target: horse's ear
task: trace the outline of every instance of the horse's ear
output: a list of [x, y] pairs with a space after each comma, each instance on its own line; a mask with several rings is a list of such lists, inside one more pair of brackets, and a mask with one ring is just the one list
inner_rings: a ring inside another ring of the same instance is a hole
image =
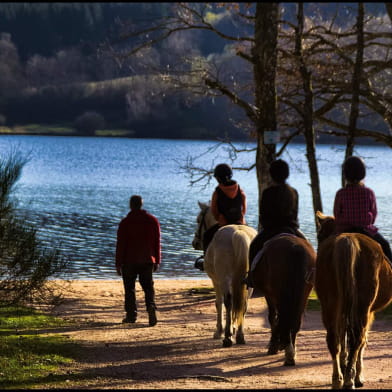
[[318, 227], [316, 228], [319, 228], [321, 224], [327, 217], [327, 216], [320, 211], [318, 210], [316, 213], [316, 219], [317, 225]]
[[209, 206], [207, 205], [209, 204], [198, 201], [198, 204], [201, 210], [203, 210]]

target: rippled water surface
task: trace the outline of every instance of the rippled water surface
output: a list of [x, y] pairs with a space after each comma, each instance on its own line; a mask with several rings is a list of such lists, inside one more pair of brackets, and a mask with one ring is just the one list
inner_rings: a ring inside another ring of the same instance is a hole
[[[50, 247], [53, 243], [71, 260], [71, 268], [66, 277], [74, 279], [116, 279], [114, 264], [116, 233], [119, 221], [128, 213], [128, 202], [131, 194], [143, 195], [145, 209], [157, 216], [161, 224], [162, 238], [162, 268], [155, 278], [206, 278], [205, 274], [193, 268], [194, 259], [201, 254], [193, 249], [191, 244], [199, 210], [197, 201], [208, 201], [216, 184], [212, 181], [207, 187], [189, 186], [189, 178], [180, 167], [188, 156], [200, 157], [194, 162], [199, 166], [209, 168], [228, 159], [224, 148], [206, 152], [217, 144], [213, 142], [151, 139], [132, 139], [30, 136], [0, 136], [0, 153], [6, 153], [15, 149], [29, 155], [29, 161], [25, 166], [15, 194], [19, 202], [19, 207], [39, 229], [40, 238]], [[366, 184], [375, 190], [379, 213], [376, 224], [388, 240], [392, 241], [392, 232], [390, 203], [392, 199], [391, 175], [392, 159], [391, 149], [384, 147], [360, 147], [355, 151], [366, 160], [367, 168]], [[316, 247], [315, 230], [307, 164], [305, 157], [305, 147], [301, 145], [291, 145], [283, 157], [291, 166], [289, 183], [297, 188], [300, 196], [299, 215], [301, 228]], [[332, 213], [333, 198], [340, 185], [340, 167], [344, 154], [342, 147], [323, 145], [317, 149], [324, 213]], [[234, 177], [246, 192], [248, 201], [247, 222], [257, 229], [257, 206], [258, 198], [255, 172], [235, 171]], [[237, 166], [255, 161], [253, 152], [240, 157]], [[250, 148], [255, 145], [243, 143], [239, 146]]]

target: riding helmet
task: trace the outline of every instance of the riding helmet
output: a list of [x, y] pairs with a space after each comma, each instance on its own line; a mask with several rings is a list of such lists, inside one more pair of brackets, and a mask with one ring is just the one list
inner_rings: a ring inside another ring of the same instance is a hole
[[276, 182], [279, 183], [284, 183], [287, 178], [288, 178], [289, 174], [289, 167], [287, 163], [283, 160], [282, 159], [278, 159], [278, 160], [273, 161], [270, 165], [269, 171], [272, 179]]
[[232, 169], [228, 164], [219, 164], [215, 167], [214, 172], [214, 176], [217, 180], [219, 183], [223, 183], [227, 182], [231, 179], [233, 174]]
[[349, 156], [345, 161], [343, 165], [343, 174], [346, 180], [352, 182], [358, 182], [362, 180], [366, 175], [366, 168], [364, 162], [360, 157], [354, 156]]

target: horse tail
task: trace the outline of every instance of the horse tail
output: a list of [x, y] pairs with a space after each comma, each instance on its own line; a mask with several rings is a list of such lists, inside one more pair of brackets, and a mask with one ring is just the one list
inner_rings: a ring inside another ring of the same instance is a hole
[[296, 332], [300, 329], [304, 307], [306, 302], [305, 291], [306, 282], [305, 278], [307, 270], [308, 258], [304, 247], [302, 246], [295, 245], [287, 255], [286, 264], [287, 262], [287, 271], [286, 280], [280, 301], [279, 316], [280, 339], [283, 347], [291, 343], [291, 336], [295, 336]]
[[247, 302], [248, 294], [246, 286], [243, 282], [243, 278], [245, 277], [249, 263], [248, 260], [248, 255], [251, 239], [245, 231], [238, 230], [233, 233], [233, 246], [234, 256], [237, 262], [232, 281], [233, 295], [233, 306], [232, 311], [233, 319], [237, 325], [242, 325], [247, 308]]
[[333, 253], [333, 262], [335, 270], [337, 287], [337, 293], [339, 301], [336, 311], [341, 317], [336, 317], [336, 329], [338, 336], [338, 341], [342, 342], [346, 335], [350, 346], [353, 341], [358, 324], [357, 300], [356, 291], [356, 283], [355, 270], [357, 261], [359, 257], [360, 247], [357, 239], [350, 236], [342, 236], [336, 241]]

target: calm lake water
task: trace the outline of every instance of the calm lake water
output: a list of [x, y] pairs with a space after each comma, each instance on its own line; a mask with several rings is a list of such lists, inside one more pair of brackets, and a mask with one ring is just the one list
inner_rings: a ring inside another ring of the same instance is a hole
[[[143, 196], [145, 209], [157, 216], [161, 224], [162, 238], [162, 266], [155, 279], [180, 278], [206, 279], [206, 274], [193, 268], [194, 259], [202, 253], [193, 249], [191, 244], [196, 226], [196, 217], [199, 211], [198, 201], [209, 201], [216, 183], [189, 186], [190, 178], [181, 168], [189, 156], [197, 157], [195, 165], [209, 168], [221, 162], [228, 162], [226, 148], [222, 147], [207, 152], [218, 144], [210, 141], [185, 141], [181, 140], [24, 136], [0, 136], [0, 154], [16, 150], [30, 156], [15, 193], [19, 207], [38, 228], [40, 237], [45, 245], [58, 247], [71, 262], [71, 269], [63, 278], [80, 279], [118, 279], [114, 267], [114, 259], [117, 227], [120, 221], [128, 212], [129, 195], [138, 194]], [[391, 172], [392, 164], [392, 149], [375, 145], [371, 147], [359, 146], [355, 152], [364, 158], [367, 164], [366, 184], [375, 190], [378, 203], [378, 215], [376, 223], [383, 235], [392, 243], [392, 232], [390, 204], [392, 200]], [[307, 164], [304, 145], [291, 145], [282, 157], [292, 166], [288, 182], [298, 190], [300, 196], [299, 217], [301, 228], [315, 246], [317, 246]], [[331, 215], [335, 193], [340, 186], [340, 169], [344, 154], [343, 146], [320, 145], [317, 149], [324, 212]], [[247, 222], [257, 229], [258, 198], [255, 172], [235, 171], [234, 177], [246, 192], [248, 201]], [[254, 152], [239, 156], [236, 166], [254, 162]], [[255, 144], [239, 142], [238, 147], [252, 148]]]

